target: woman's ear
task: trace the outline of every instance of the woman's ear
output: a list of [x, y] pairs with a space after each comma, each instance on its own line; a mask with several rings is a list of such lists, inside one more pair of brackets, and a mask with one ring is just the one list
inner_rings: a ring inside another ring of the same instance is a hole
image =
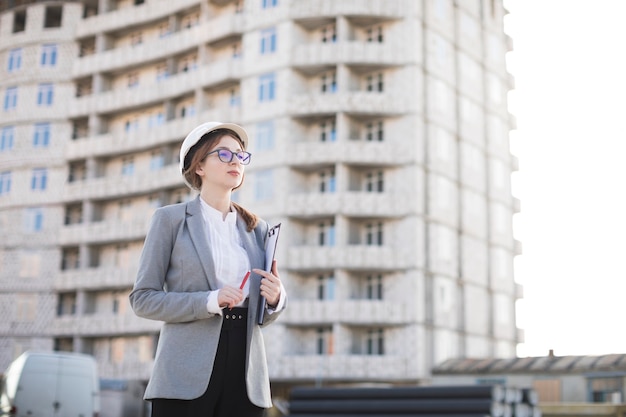
[[195, 172], [198, 176], [203, 177], [205, 173], [202, 164], [199, 164], [196, 169]]

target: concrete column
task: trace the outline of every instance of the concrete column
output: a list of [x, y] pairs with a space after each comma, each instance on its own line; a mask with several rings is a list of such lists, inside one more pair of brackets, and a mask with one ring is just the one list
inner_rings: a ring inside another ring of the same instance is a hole
[[344, 216], [336, 215], [334, 220], [335, 222], [335, 234], [336, 238], [335, 239], [336, 247], [340, 250], [345, 250], [348, 244], [349, 226], [348, 219]]
[[337, 42], [344, 42], [350, 39], [349, 24], [346, 18], [342, 16], [338, 16], [336, 20], [336, 32]]
[[351, 91], [357, 90], [350, 85], [350, 74], [348, 68], [344, 65], [337, 65], [336, 73], [337, 83], [337, 94], [344, 94]]
[[164, 102], [165, 120], [168, 121], [175, 119], [176, 115], [175, 114], [175, 106], [171, 99]]
[[86, 302], [86, 292], [83, 290], [78, 290], [76, 294], [76, 316], [79, 317], [84, 315], [86, 311], [87, 307]]
[[98, 0], [98, 14], [102, 14], [106, 13], [110, 11], [112, 7], [111, 2], [111, 0]]
[[86, 159], [86, 179], [92, 179], [97, 177], [98, 175], [97, 168], [97, 164], [95, 158], [91, 157], [90, 157]]

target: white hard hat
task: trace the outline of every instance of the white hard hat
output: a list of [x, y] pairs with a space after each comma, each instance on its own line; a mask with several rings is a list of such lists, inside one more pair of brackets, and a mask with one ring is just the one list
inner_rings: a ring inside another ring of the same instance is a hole
[[236, 124], [231, 123], [213, 122], [206, 122], [196, 127], [187, 135], [182, 144], [180, 150], [180, 156], [179, 161], [180, 171], [183, 176], [183, 179], [186, 185], [193, 189], [192, 185], [187, 181], [184, 175], [185, 165], [185, 160], [191, 148], [198, 143], [203, 136], [217, 129], [227, 129], [236, 133], [242, 141], [244, 149], [246, 149], [248, 145], [248, 136], [244, 128]]

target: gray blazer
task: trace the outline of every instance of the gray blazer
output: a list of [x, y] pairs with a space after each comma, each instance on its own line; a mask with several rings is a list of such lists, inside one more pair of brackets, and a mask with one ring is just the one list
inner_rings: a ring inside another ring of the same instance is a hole
[[[152, 374], [143, 398], [193, 399], [201, 396], [207, 389], [215, 358], [223, 316], [207, 312], [208, 291], [217, 289], [214, 264], [204, 228], [205, 224], [201, 211], [201, 204], [199, 197], [189, 202], [162, 207], [155, 212], [145, 240], [136, 281], [133, 289], [129, 296], [132, 308], [138, 316], [164, 322], [161, 330]], [[257, 322], [256, 315], [259, 297], [261, 275], [252, 273], [249, 278], [250, 286], [247, 338], [246, 382], [248, 395], [252, 403], [264, 409], [272, 406], [264, 342], [261, 329]], [[264, 268], [265, 256], [264, 246], [269, 224], [261, 220], [253, 232], [247, 232], [245, 223], [238, 219], [237, 224], [244, 247], [249, 256], [252, 268]], [[262, 327], [275, 320], [281, 312], [270, 313], [266, 311]]]

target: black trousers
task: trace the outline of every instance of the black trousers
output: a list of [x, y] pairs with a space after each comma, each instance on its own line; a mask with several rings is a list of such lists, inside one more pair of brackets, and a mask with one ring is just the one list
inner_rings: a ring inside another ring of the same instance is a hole
[[152, 399], [152, 417], [263, 417], [265, 410], [251, 403], [248, 397], [245, 380], [247, 309], [247, 308], [231, 309], [223, 309], [224, 318], [214, 365], [207, 390], [201, 397], [191, 400], [163, 399]]

